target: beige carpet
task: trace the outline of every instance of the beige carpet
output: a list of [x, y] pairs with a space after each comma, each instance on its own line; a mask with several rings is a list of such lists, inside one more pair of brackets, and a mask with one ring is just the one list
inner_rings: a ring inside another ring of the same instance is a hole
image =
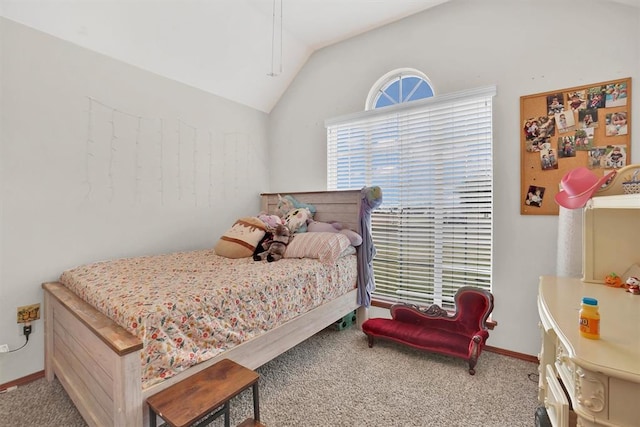
[[[532, 426], [537, 402], [537, 364], [487, 352], [482, 353], [474, 376], [469, 375], [464, 360], [420, 352], [380, 340], [369, 350], [365, 335], [354, 327], [342, 331], [325, 330], [260, 368], [261, 419], [268, 427], [291, 426], [484, 426], [506, 427]], [[86, 426], [57, 380], [51, 384], [42, 379], [0, 396], [0, 424], [12, 426]], [[252, 414], [251, 393], [250, 389], [231, 401], [232, 425], [239, 423]], [[220, 419], [213, 422], [211, 426], [224, 426]]]

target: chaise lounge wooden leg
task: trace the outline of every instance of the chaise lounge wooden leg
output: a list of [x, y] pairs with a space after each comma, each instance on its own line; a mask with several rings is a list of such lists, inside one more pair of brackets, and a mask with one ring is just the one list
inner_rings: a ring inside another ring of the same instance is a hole
[[372, 348], [374, 343], [374, 339], [372, 335], [367, 335], [368, 341], [368, 347], [371, 348]]
[[471, 354], [468, 362], [469, 364], [469, 371], [470, 375], [475, 375], [475, 367], [477, 363], [479, 355], [480, 349], [479, 345], [483, 338], [477, 335], [472, 338], [471, 347], [472, 345]]

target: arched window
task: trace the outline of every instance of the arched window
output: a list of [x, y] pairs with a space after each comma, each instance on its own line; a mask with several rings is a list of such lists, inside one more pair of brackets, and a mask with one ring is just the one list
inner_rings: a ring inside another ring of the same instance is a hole
[[393, 70], [379, 79], [373, 86], [367, 99], [365, 109], [369, 110], [426, 98], [434, 96], [434, 90], [427, 76], [417, 70], [408, 68]]

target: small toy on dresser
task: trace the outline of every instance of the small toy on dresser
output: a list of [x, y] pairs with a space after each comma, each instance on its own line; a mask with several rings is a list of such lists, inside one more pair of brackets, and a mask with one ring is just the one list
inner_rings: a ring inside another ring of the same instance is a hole
[[629, 292], [634, 295], [640, 295], [640, 280], [636, 277], [629, 277], [626, 281], [625, 285], [627, 289], [627, 292]]
[[612, 272], [605, 277], [604, 281], [606, 285], [610, 287], [619, 288], [623, 287], [623, 285], [622, 278], [614, 272]]

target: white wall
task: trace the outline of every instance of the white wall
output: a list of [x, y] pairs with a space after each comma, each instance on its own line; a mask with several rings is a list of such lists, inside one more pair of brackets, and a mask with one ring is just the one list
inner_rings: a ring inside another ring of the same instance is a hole
[[[490, 345], [534, 355], [540, 350], [535, 301], [538, 275], [555, 273], [557, 217], [520, 216], [519, 96], [624, 77], [640, 77], [639, 10], [599, 0], [454, 0], [447, 4], [315, 53], [270, 116], [124, 64], [0, 18], [0, 341], [14, 348], [24, 343], [15, 320], [17, 306], [42, 301], [41, 282], [56, 279], [63, 269], [94, 260], [211, 246], [237, 216], [258, 208], [258, 192], [324, 189], [326, 180], [324, 119], [362, 110], [369, 88], [384, 74], [398, 67], [414, 67], [428, 74], [440, 94], [492, 84], [499, 88], [494, 105], [495, 155], [495, 318], [500, 324], [491, 334]], [[0, 384], [43, 369], [43, 325], [41, 320], [34, 323], [34, 333], [26, 350], [0, 356]], [[640, 163], [638, 136], [634, 131], [632, 162]], [[115, 116], [115, 135], [109, 121]]]
[[[42, 301], [41, 282], [55, 280], [63, 270], [87, 262], [118, 257], [211, 247], [238, 216], [259, 211], [259, 193], [267, 189], [267, 118], [266, 114], [122, 63], [0, 17], [1, 90], [0, 157], [1, 208], [0, 213], [0, 343], [15, 348], [25, 342], [16, 323], [16, 307]], [[0, 384], [43, 370], [43, 320], [34, 322], [34, 332], [26, 349], [0, 356]]]
[[[286, 166], [270, 169], [272, 190], [291, 189], [303, 190], [324, 188], [326, 184], [325, 119], [363, 110], [368, 91], [381, 76], [396, 68], [411, 67], [426, 72], [439, 94], [494, 84], [498, 86], [494, 101], [495, 221], [494, 246], [495, 262], [493, 288], [496, 304], [493, 317], [499, 324], [491, 334], [489, 345], [536, 356], [540, 346], [536, 301], [538, 276], [556, 273], [557, 216], [520, 216], [520, 144], [519, 101], [521, 96], [626, 77], [640, 78], [640, 15], [638, 9], [610, 2], [591, 0], [483, 0], [454, 0], [443, 5], [320, 51], [313, 55], [271, 114], [269, 135], [271, 159]], [[640, 132], [633, 131], [632, 163], [640, 163]], [[638, 95], [633, 93], [632, 104], [640, 105]], [[637, 107], [633, 112], [633, 123], [640, 116]]]

